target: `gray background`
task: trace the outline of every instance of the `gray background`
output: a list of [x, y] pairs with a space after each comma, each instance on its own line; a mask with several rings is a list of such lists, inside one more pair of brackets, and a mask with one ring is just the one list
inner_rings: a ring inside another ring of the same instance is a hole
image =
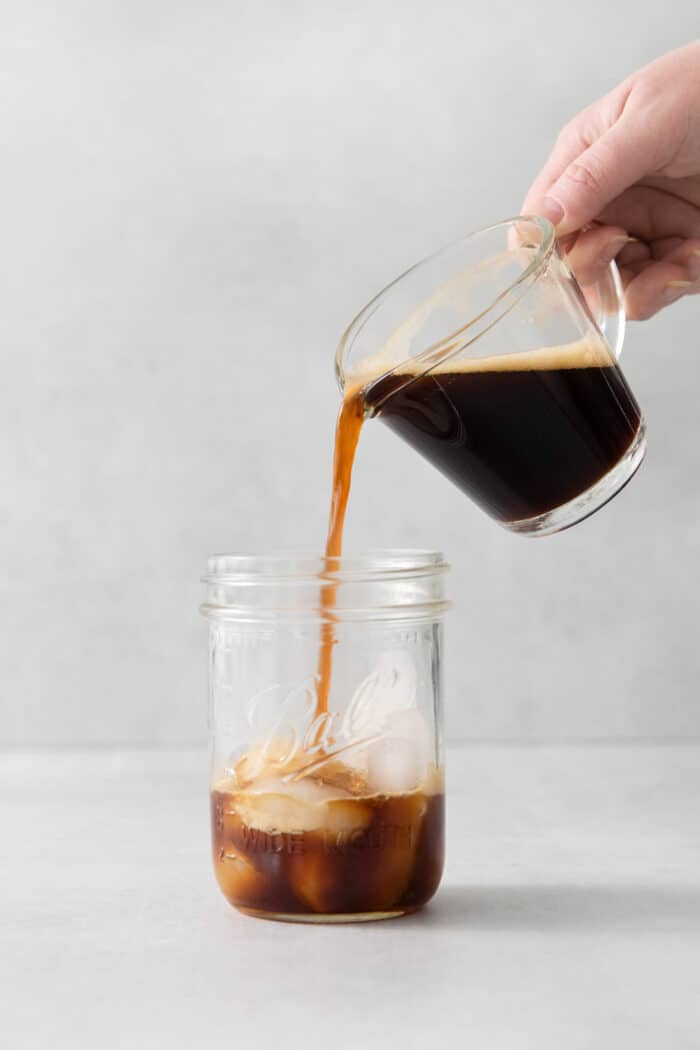
[[[343, 325], [372, 293], [412, 261], [461, 233], [513, 213], [564, 120], [635, 67], [698, 35], [697, 3], [637, 2], [593, 3], [319, 2], [30, 2], [2, 5], [0, 108], [2, 133], [2, 377], [0, 525], [2, 567], [0, 729], [4, 745], [191, 745], [205, 735], [205, 630], [196, 613], [200, 574], [209, 551], [321, 546], [327, 509], [332, 429], [338, 401], [331, 364]], [[580, 739], [700, 736], [697, 560], [700, 549], [697, 299], [629, 331], [624, 368], [647, 413], [650, 446], [646, 465], [625, 494], [587, 524], [553, 539], [529, 542], [503, 533], [378, 424], [368, 426], [360, 450], [347, 535], [348, 548], [399, 544], [440, 546], [453, 564], [448, 660], [448, 718], [451, 738]]]

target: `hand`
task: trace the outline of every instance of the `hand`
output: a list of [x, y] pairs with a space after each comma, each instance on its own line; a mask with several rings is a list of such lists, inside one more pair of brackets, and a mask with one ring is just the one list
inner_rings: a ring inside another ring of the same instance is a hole
[[592, 283], [615, 257], [626, 289], [627, 314], [631, 319], [645, 319], [684, 294], [700, 293], [700, 41], [665, 55], [629, 77], [611, 93], [589, 106], [564, 127], [546, 164], [533, 183], [523, 204], [523, 214], [542, 214], [553, 222], [560, 236], [579, 231], [567, 258], [582, 284]]

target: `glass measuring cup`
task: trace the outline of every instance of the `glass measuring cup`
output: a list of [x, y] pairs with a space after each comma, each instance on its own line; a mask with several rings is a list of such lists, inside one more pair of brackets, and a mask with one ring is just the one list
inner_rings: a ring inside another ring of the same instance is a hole
[[512, 218], [462, 238], [411, 268], [380, 292], [354, 319], [342, 337], [336, 356], [337, 375], [344, 396], [362, 396], [366, 414], [379, 418], [425, 457], [501, 525], [519, 534], [540, 535], [560, 531], [587, 517], [611, 499], [631, 479], [646, 453], [643, 416], [617, 361], [624, 337], [625, 321], [622, 285], [614, 262], [599, 285], [581, 289], [557, 243], [552, 225], [540, 216]]

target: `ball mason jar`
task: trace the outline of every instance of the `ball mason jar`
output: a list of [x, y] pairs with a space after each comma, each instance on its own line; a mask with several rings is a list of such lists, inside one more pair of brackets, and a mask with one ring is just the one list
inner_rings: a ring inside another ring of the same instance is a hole
[[[209, 623], [209, 707], [213, 862], [218, 883], [228, 902], [248, 915], [293, 921], [318, 922], [359, 921], [398, 916], [418, 909], [434, 895], [442, 875], [444, 851], [444, 793], [441, 664], [443, 621], [448, 605], [445, 596], [446, 563], [440, 553], [417, 550], [387, 550], [329, 560], [313, 555], [218, 555], [209, 559], [203, 613]], [[321, 675], [330, 676], [325, 688], [319, 689]]]

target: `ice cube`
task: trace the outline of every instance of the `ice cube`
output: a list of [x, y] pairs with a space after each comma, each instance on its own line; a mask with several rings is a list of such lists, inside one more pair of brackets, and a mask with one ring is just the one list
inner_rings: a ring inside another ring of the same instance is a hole
[[378, 910], [387, 910], [396, 907], [409, 884], [414, 868], [423, 822], [427, 809], [427, 801], [422, 792], [414, 792], [385, 800], [381, 810], [381, 816], [385, 840], [385, 845], [374, 874], [372, 890], [372, 907]]
[[303, 756], [300, 752], [297, 739], [293, 734], [288, 737], [272, 737], [250, 749], [235, 764], [235, 777], [239, 786], [247, 787], [260, 777], [286, 774], [295, 770], [303, 761]]
[[254, 789], [236, 794], [235, 807], [244, 825], [270, 833], [284, 833], [326, 831], [333, 834], [366, 826], [371, 819], [371, 807], [352, 797], [338, 788], [323, 784], [311, 778], [305, 778], [298, 781], [271, 778], [255, 782]]
[[319, 913], [347, 913], [390, 910], [398, 906], [412, 876], [427, 803], [422, 791], [390, 797], [374, 803], [372, 827], [365, 829], [353, 829], [337, 836], [325, 835], [322, 848], [289, 857], [287, 870], [296, 895], [312, 910]]
[[[304, 766], [291, 778], [295, 779], [303, 775], [312, 775], [313, 779], [324, 785], [349, 795], [356, 796], [367, 794], [366, 770], [337, 758], [335, 752], [320, 759], [312, 757], [305, 767], [312, 770], [311, 774], [304, 773]], [[344, 748], [343, 758], [347, 757]]]
[[343, 733], [347, 739], [360, 739], [381, 731], [387, 718], [395, 712], [414, 708], [416, 699], [417, 673], [413, 662], [408, 653], [402, 650], [388, 650], [380, 655], [373, 670], [360, 684], [354, 694], [343, 719]]
[[395, 711], [385, 721], [380, 739], [369, 745], [367, 750], [368, 762], [367, 772], [368, 782], [373, 791], [381, 793], [403, 793], [413, 791], [421, 786], [427, 775], [431, 757], [431, 744], [429, 731], [421, 712], [414, 708], [409, 710]]

